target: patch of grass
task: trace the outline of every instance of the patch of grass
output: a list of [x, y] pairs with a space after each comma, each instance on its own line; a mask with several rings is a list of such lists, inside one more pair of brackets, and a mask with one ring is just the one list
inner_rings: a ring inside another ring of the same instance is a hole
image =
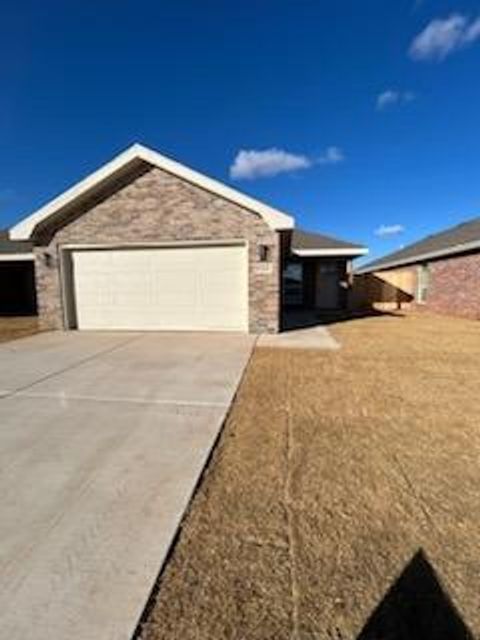
[[[439, 594], [478, 635], [480, 628], [478, 600], [480, 505], [480, 323], [413, 313], [404, 317], [376, 317], [331, 325], [331, 331], [343, 346], [339, 352], [256, 349], [210, 468], [188, 514], [178, 543], [161, 580], [158, 596], [140, 637], [145, 640], [176, 639], [273, 639], [356, 638], [378, 606], [383, 618], [392, 615], [387, 593], [398, 593], [396, 585], [410, 580], [402, 606], [413, 618], [405, 633], [396, 622], [394, 638], [415, 638], [412, 629], [422, 629], [423, 638], [468, 637], [448, 633], [438, 617], [451, 615]], [[368, 628], [361, 638], [387, 637], [384, 631]], [[436, 581], [431, 596], [423, 592]], [[439, 631], [425, 636], [425, 628]], [[430, 625], [429, 615], [438, 621]]]
[[0, 343], [12, 340], [34, 334], [39, 331], [37, 317], [23, 316], [21, 317], [0, 317]]

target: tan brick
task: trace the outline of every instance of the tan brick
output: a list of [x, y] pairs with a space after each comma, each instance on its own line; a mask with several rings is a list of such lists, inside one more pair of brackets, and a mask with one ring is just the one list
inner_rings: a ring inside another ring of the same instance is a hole
[[[37, 290], [40, 321], [42, 328], [63, 328], [63, 315], [59, 268], [59, 249], [65, 244], [96, 244], [157, 243], [177, 241], [225, 240], [242, 239], [249, 243], [249, 328], [251, 333], [278, 332], [280, 322], [280, 234], [270, 229], [260, 216], [162, 170], [145, 166], [103, 191], [101, 196], [66, 212], [61, 223], [57, 222], [38, 231], [36, 252]], [[258, 247], [261, 243], [270, 245], [271, 270], [258, 262]]]

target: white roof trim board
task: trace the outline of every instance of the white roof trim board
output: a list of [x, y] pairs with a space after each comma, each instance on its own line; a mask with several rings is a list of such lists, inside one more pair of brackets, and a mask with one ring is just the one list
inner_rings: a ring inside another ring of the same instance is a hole
[[28, 261], [32, 261], [36, 258], [33, 253], [0, 253], [0, 262], [7, 262]]
[[376, 266], [360, 268], [355, 271], [358, 274], [379, 272], [396, 267], [408, 267], [420, 262], [424, 262], [429, 260], [466, 252], [473, 250], [480, 249], [480, 241], [474, 241], [472, 242], [458, 244], [450, 247], [412, 256], [408, 258], [401, 259], [383, 263]]
[[140, 144], [134, 144], [109, 162], [18, 223], [10, 229], [9, 233], [11, 240], [26, 240], [30, 238], [36, 226], [100, 184], [133, 161], [142, 160], [146, 162], [239, 205], [260, 215], [273, 230], [293, 229], [295, 220], [290, 216], [234, 189], [216, 180], [206, 176]]
[[341, 248], [308, 249], [293, 249], [291, 252], [300, 257], [324, 257], [347, 256], [356, 256], [368, 254], [368, 249], [364, 247], [343, 247]]

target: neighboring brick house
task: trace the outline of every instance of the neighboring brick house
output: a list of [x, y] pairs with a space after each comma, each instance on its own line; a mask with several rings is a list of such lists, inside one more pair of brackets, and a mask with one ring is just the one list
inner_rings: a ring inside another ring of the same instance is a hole
[[386, 307], [402, 306], [404, 303], [417, 305], [436, 312], [472, 318], [480, 320], [480, 217], [433, 235], [373, 262], [357, 270], [355, 276], [354, 295], [356, 306], [374, 305]]
[[[342, 290], [346, 261], [367, 251], [362, 247], [312, 234], [299, 235], [290, 216], [140, 145], [135, 145], [9, 230], [11, 241], [31, 241], [35, 257], [38, 306], [41, 326], [45, 328], [108, 329], [228, 330], [257, 332], [278, 332], [282, 326], [284, 275], [290, 261], [308, 261], [309, 267], [318, 260], [318, 282], [324, 282], [325, 297], [340, 307], [342, 299], [329, 289]], [[321, 278], [321, 272], [330, 270], [335, 281]]]

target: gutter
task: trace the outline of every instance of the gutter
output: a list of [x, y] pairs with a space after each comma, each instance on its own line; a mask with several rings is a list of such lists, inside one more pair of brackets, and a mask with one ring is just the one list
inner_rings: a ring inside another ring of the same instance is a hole
[[0, 262], [15, 261], [32, 261], [36, 258], [33, 253], [0, 253]]
[[333, 248], [317, 249], [298, 249], [292, 248], [291, 252], [298, 257], [324, 257], [347, 256], [354, 257], [368, 254], [369, 250], [364, 247], [347, 247], [337, 249]]

